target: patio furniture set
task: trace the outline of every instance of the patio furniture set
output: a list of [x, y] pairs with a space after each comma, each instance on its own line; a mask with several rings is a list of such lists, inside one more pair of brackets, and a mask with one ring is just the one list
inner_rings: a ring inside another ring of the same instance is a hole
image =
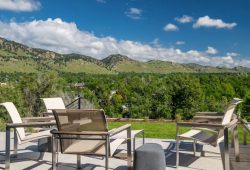
[[[164, 152], [161, 146], [156, 144], [144, 144], [144, 134], [144, 130], [132, 130], [129, 124], [110, 130], [108, 128], [106, 116], [103, 110], [99, 109], [68, 109], [65, 105], [62, 98], [42, 98], [46, 108], [46, 117], [21, 118], [14, 104], [10, 102], [0, 103], [6, 109], [13, 123], [7, 123], [6, 128], [5, 169], [10, 169], [10, 133], [12, 128], [14, 131], [14, 152], [13, 157], [17, 157], [18, 145], [29, 141], [42, 139], [46, 138], [51, 139], [52, 151], [52, 169], [56, 169], [58, 162], [58, 154], [59, 150], [63, 154], [73, 154], [77, 155], [77, 168], [81, 168], [81, 155], [95, 155], [105, 157], [105, 169], [109, 169], [109, 157], [113, 156], [120, 145], [126, 142], [127, 148], [127, 163], [128, 169], [132, 169], [132, 149], [134, 154], [133, 164], [135, 170], [150, 169], [161, 170], [166, 168]], [[232, 133], [232, 141], [235, 149], [236, 161], [239, 161], [239, 147], [237, 127], [238, 118], [234, 115], [236, 106], [243, 101], [235, 97], [225, 109], [224, 113], [214, 112], [201, 112], [197, 113], [192, 122], [177, 122], [176, 137], [176, 169], [179, 165], [179, 144], [180, 140], [185, 139], [193, 140], [193, 151], [195, 156], [197, 142], [210, 145], [215, 146], [224, 139], [224, 153], [223, 166], [225, 170], [229, 170], [228, 135], [229, 129]], [[139, 148], [135, 149], [135, 140], [140, 134], [143, 140], [142, 144]], [[27, 127], [36, 127], [38, 132], [30, 134], [27, 134], [24, 129]], [[180, 127], [191, 127], [191, 130], [183, 134], [179, 134]], [[249, 129], [249, 125], [245, 122], [245, 133]], [[133, 140], [133, 148], [130, 141]]]

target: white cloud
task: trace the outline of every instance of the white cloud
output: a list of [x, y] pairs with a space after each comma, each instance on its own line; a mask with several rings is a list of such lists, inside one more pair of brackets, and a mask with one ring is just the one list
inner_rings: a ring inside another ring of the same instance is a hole
[[130, 18], [133, 19], [141, 19], [143, 10], [140, 10], [142, 9], [131, 7], [133, 8], [129, 8], [129, 10], [124, 13]]
[[40, 2], [37, 0], [0, 0], [0, 11], [1, 9], [3, 10], [7, 10], [19, 12], [29, 12], [33, 11], [38, 10], [41, 6]]
[[[196, 63], [205, 65], [220, 66], [228, 66], [232, 67], [241, 64], [250, 67], [250, 60], [244, 60], [244, 62], [235, 59], [231, 56], [228, 55], [224, 56], [212, 56], [206, 53], [206, 51], [199, 51], [195, 50], [183, 51], [177, 48], [165, 48], [161, 46], [155, 46], [151, 44], [145, 44], [140, 42], [127, 40], [118, 40], [113, 37], [108, 36], [104, 37], [99, 37], [91, 33], [78, 29], [76, 24], [72, 22], [67, 22], [63, 21], [59, 18], [56, 19], [36, 20], [29, 22], [18, 23], [14, 21], [8, 22], [0, 22], [0, 37], [2, 37], [22, 43], [32, 47], [45, 49], [61, 53], [77, 53], [91, 56], [98, 59], [101, 59], [111, 54], [119, 53], [127, 56], [133, 59], [144, 61], [157, 59], [158, 60], [169, 61], [181, 63]], [[159, 44], [159, 39], [155, 39], [155, 44]]]
[[232, 52], [230, 53], [225, 54], [228, 56], [232, 56], [233, 57], [239, 56], [239, 54], [237, 53]]
[[218, 52], [215, 48], [208, 46], [208, 49], [206, 51], [207, 54], [212, 54], [213, 55], [218, 53]]
[[183, 15], [183, 16], [179, 18], [177, 17], [174, 19], [180, 23], [189, 23], [193, 21], [193, 18], [192, 17], [187, 15]]
[[223, 20], [219, 19], [213, 19], [208, 16], [203, 16], [205, 17], [201, 17], [196, 21], [197, 22], [193, 24], [193, 28], [208, 27], [214, 27], [218, 29], [222, 29], [223, 28], [227, 29], [231, 29], [237, 25], [235, 22], [231, 23], [225, 23]]
[[183, 41], [178, 41], [174, 44], [179, 45], [184, 45], [186, 43]]
[[[236, 61], [235, 65], [237, 66], [241, 66], [248, 67], [250, 66], [250, 60], [244, 59], [243, 59], [239, 61]], [[246, 57], [249, 58], [250, 58], [250, 57]]]
[[168, 25], [164, 25], [166, 26], [162, 29], [167, 32], [172, 31], [178, 31], [179, 29], [177, 26], [171, 23], [166, 24]]

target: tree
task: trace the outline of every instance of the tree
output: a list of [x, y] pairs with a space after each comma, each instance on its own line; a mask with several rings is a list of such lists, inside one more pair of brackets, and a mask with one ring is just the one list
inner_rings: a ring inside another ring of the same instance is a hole
[[53, 72], [47, 72], [49, 73], [44, 73], [36, 75], [27, 75], [23, 77], [19, 83], [19, 88], [23, 93], [23, 99], [28, 110], [33, 116], [37, 116], [40, 114], [42, 105], [41, 100], [42, 97], [48, 97], [57, 93], [63, 88], [64, 82], [60, 79], [58, 77], [57, 73]]

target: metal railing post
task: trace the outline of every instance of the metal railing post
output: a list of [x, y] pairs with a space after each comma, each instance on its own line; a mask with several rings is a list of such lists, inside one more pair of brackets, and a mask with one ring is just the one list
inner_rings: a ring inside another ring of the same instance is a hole
[[81, 109], [81, 97], [82, 96], [78, 95], [78, 109]]

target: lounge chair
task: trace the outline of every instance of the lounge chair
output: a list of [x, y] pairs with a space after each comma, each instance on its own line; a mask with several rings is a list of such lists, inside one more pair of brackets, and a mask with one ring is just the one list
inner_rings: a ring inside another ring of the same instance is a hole
[[43, 101], [45, 105], [46, 109], [48, 113], [52, 113], [52, 110], [55, 109], [66, 109], [66, 107], [61, 97], [56, 97], [52, 98], [42, 98]]
[[[105, 169], [108, 170], [108, 160], [109, 156], [113, 156], [117, 148], [126, 140], [127, 142], [127, 155], [128, 167], [131, 168], [131, 127], [129, 124], [125, 125], [113, 130], [108, 131], [106, 117], [103, 110], [92, 110], [76, 109], [72, 110], [66, 109], [59, 110], [53, 110], [54, 115], [58, 129], [59, 130], [52, 130], [51, 132], [53, 136], [52, 138], [53, 148], [52, 157], [53, 169], [56, 169], [56, 159], [57, 139], [60, 143], [60, 149], [62, 154], [77, 154], [77, 168], [81, 168], [81, 155], [96, 155], [105, 157]], [[121, 139], [121, 138], [112, 140], [111, 137], [121, 132], [126, 130], [126, 138]]]
[[[179, 141], [182, 139], [188, 139], [193, 140], [193, 144], [194, 154], [195, 156], [196, 148], [196, 142], [198, 141], [204, 144], [208, 144], [213, 146], [216, 147], [218, 143], [224, 139], [224, 144], [224, 147], [227, 149], [223, 152], [228, 152], [228, 143], [227, 139], [225, 139], [223, 138], [223, 134], [227, 138], [228, 128], [235, 128], [235, 130], [233, 134], [234, 142], [235, 142], [236, 160], [239, 160], [238, 142], [237, 131], [237, 118], [232, 121], [231, 121], [234, 112], [237, 105], [242, 102], [242, 100], [237, 98], [234, 98], [229, 104], [225, 110], [225, 111], [220, 123], [217, 123], [213, 122], [214, 120], [219, 118], [220, 114], [213, 113], [202, 115], [198, 115], [196, 118], [196, 122], [200, 117], [202, 121], [194, 123], [195, 122], [178, 122], [176, 128], [177, 126], [176, 133], [176, 166], [178, 169], [179, 161]], [[185, 133], [181, 134], [179, 134], [179, 127], [192, 127], [192, 129]], [[228, 153], [225, 153], [225, 157], [224, 163], [224, 169], [227, 169], [229, 164], [228, 162], [225, 163], [229, 159], [228, 157]], [[204, 118], [208, 122], [204, 123]], [[212, 122], [209, 121], [210, 118]]]
[[44, 138], [51, 137], [50, 130], [41, 131], [36, 133], [26, 134], [24, 128], [27, 127], [41, 127], [55, 125], [55, 123], [49, 122], [52, 118], [44, 117], [39, 117], [25, 118], [21, 119], [20, 115], [17, 110], [15, 106], [12, 102], [4, 102], [6, 103], [1, 103], [0, 106], [4, 106], [7, 111], [12, 121], [12, 123], [7, 123], [6, 126], [6, 154], [5, 165], [5, 169], [9, 169], [10, 167], [10, 131], [12, 127], [14, 130], [14, 155], [16, 158], [17, 154], [17, 148], [18, 144], [20, 144], [39, 139]]

